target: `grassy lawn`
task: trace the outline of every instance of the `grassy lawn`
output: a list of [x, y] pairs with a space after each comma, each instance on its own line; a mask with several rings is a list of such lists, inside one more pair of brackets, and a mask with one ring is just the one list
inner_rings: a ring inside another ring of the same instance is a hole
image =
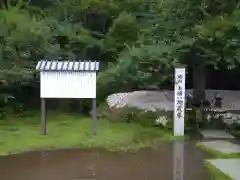
[[0, 120], [0, 155], [4, 155], [32, 150], [66, 148], [95, 148], [93, 147], [104, 148], [110, 150], [136, 150], [145, 147], [152, 147], [161, 141], [166, 140], [172, 140], [171, 132], [151, 127], [144, 127], [138, 124], [128, 123], [112, 123], [106, 120], [99, 119], [97, 126], [97, 135], [93, 136], [91, 133], [91, 118], [77, 116], [54, 112], [50, 112], [47, 117], [47, 136], [40, 135], [41, 131], [40, 124], [40, 115], [32, 114], [25, 117], [17, 118], [7, 118], [4, 120]]

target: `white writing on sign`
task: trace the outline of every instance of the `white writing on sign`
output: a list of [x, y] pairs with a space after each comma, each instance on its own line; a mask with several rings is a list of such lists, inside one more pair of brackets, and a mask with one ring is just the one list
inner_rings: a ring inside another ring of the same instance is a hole
[[176, 68], [175, 71], [175, 79], [174, 98], [174, 136], [184, 136], [184, 124], [185, 106], [185, 68]]

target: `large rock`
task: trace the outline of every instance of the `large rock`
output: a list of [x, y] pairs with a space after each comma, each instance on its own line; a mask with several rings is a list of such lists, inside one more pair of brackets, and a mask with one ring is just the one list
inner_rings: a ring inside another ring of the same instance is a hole
[[[122, 107], [127, 105], [142, 109], [151, 110], [159, 109], [162, 110], [173, 110], [174, 93], [175, 92], [166, 90], [163, 90], [159, 91], [136, 91], [123, 93], [119, 93], [111, 95], [107, 98], [107, 103], [108, 101], [109, 106], [113, 106]], [[206, 99], [211, 102], [215, 92], [218, 92], [221, 96], [223, 98], [222, 103], [222, 107], [225, 109], [229, 109], [235, 111], [239, 111], [240, 113], [240, 91], [218, 90], [206, 90]], [[192, 90], [186, 90], [186, 93], [192, 94]]]

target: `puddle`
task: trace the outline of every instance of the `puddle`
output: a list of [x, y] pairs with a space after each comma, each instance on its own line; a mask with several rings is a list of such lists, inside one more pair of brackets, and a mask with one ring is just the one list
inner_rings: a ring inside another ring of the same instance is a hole
[[193, 143], [177, 143], [168, 143], [157, 149], [145, 149], [132, 153], [109, 152], [102, 150], [62, 150], [38, 152], [31, 152], [15, 155], [0, 157], [0, 174], [2, 180], [160, 180], [208, 180], [208, 174], [203, 166], [203, 160], [212, 157], [201, 150], [196, 148]]

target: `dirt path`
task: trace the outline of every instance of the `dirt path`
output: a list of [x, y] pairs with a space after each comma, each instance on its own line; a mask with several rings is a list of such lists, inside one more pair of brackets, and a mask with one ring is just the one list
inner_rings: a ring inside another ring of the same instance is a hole
[[[160, 149], [151, 150], [149, 149], [142, 150], [134, 153], [124, 153], [108, 152], [100, 150], [64, 150], [41, 152], [33, 152], [10, 156], [0, 157], [0, 169], [1, 179], [6, 180], [122, 180], [126, 179], [137, 180], [173, 180], [173, 143], [164, 144]], [[197, 148], [192, 143], [184, 143], [184, 180], [208, 180], [208, 174], [203, 167], [203, 160], [210, 157], [209, 155]]]

